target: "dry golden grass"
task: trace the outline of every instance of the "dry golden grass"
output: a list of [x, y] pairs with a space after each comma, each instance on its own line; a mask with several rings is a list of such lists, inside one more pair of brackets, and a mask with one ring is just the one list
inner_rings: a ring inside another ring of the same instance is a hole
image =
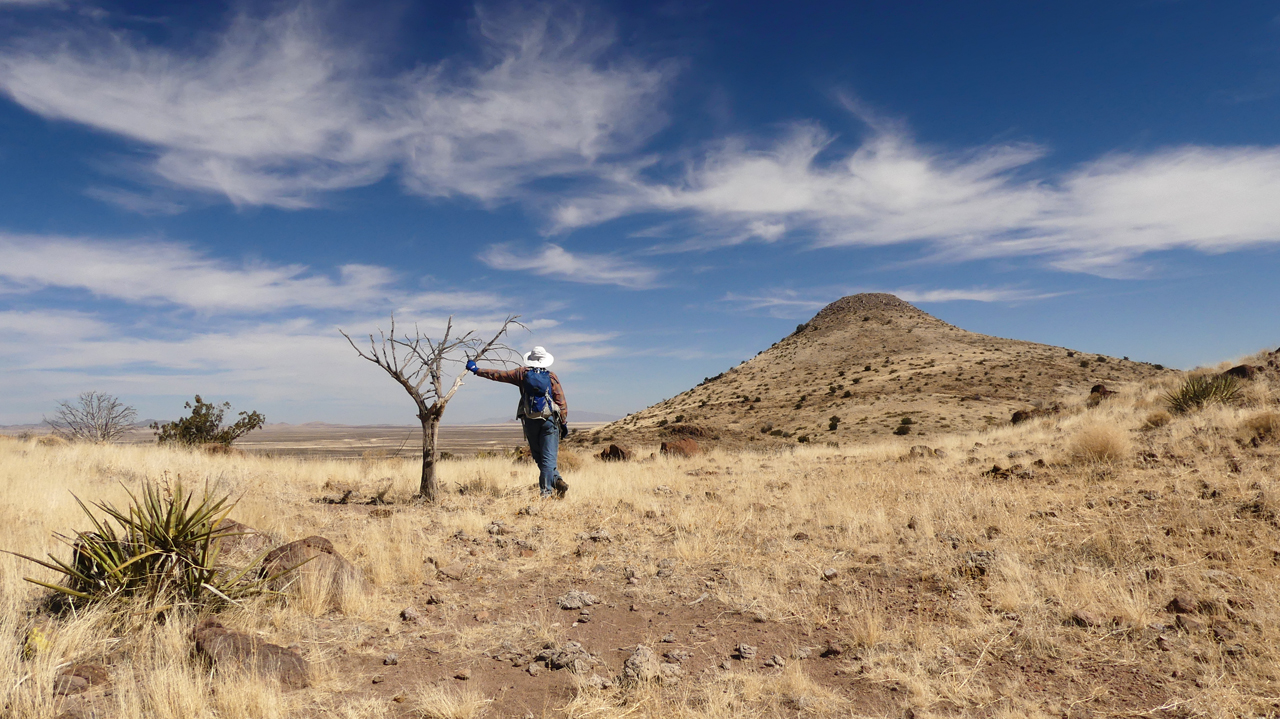
[[1116, 463], [1127, 457], [1131, 450], [1131, 443], [1124, 429], [1109, 423], [1097, 423], [1082, 428], [1071, 440], [1070, 455], [1076, 462], [1093, 463]]
[[[34, 555], [64, 551], [51, 535], [83, 526], [75, 499], [122, 501], [125, 486], [177, 480], [242, 497], [233, 517], [283, 542], [317, 534], [328, 537], [362, 572], [368, 588], [340, 596], [336, 612], [322, 600], [332, 589], [318, 586], [280, 601], [262, 599], [221, 616], [227, 625], [284, 646], [296, 644], [317, 670], [313, 688], [285, 693], [248, 678], [212, 675], [190, 659], [190, 619], [158, 625], [142, 617], [95, 611], [58, 619], [32, 612], [42, 593], [20, 577], [52, 578], [12, 555], [0, 555], [0, 701], [14, 719], [55, 717], [52, 683], [60, 665], [108, 660], [115, 679], [110, 712], [117, 717], [377, 717], [401, 715], [410, 706], [424, 716], [476, 716], [497, 694], [462, 694], [427, 683], [400, 706], [371, 695], [369, 679], [340, 669], [354, 654], [405, 650], [429, 641], [442, 658], [471, 663], [506, 639], [530, 646], [563, 639], [567, 627], [551, 596], [509, 594], [522, 582], [607, 583], [619, 602], [658, 607], [689, 605], [705, 593], [724, 614], [758, 618], [789, 636], [779, 655], [836, 635], [857, 649], [836, 659], [790, 661], [782, 672], [712, 670], [670, 685], [578, 691], [570, 701], [550, 704], [549, 715], [599, 718], [898, 715], [908, 705], [919, 715], [1060, 716], [1065, 712], [1143, 713], [1169, 701], [1189, 715], [1271, 714], [1280, 657], [1280, 575], [1273, 553], [1280, 545], [1276, 445], [1243, 440], [1273, 425], [1276, 407], [1213, 407], [1154, 426], [1147, 420], [1171, 380], [1131, 387], [1089, 409], [1083, 395], [1059, 415], [972, 435], [929, 438], [947, 457], [901, 461], [915, 437], [872, 445], [751, 453], [713, 450], [696, 458], [608, 464], [584, 457], [566, 502], [536, 500], [536, 468], [499, 457], [462, 459], [439, 465], [445, 495], [437, 508], [410, 504], [419, 468], [411, 461], [376, 457], [350, 462], [217, 455], [161, 448], [0, 442], [2, 548]], [[391, 479], [389, 514], [314, 503], [331, 486], [372, 487]], [[419, 630], [403, 631], [397, 616], [426, 583], [447, 599]], [[1205, 602], [1204, 630], [1180, 631], [1163, 607], [1182, 592]], [[613, 536], [595, 555], [578, 557], [579, 534], [600, 530]], [[464, 582], [438, 582], [429, 559], [466, 566]], [[1158, 688], [1159, 700], [1143, 705], [1125, 687], [1126, 676]], [[26, 660], [19, 647], [38, 623], [48, 643]], [[858, 705], [860, 694], [892, 686], [891, 704]], [[981, 472], [1017, 463], [1031, 474], [1007, 480]], [[527, 539], [538, 551], [523, 557], [497, 540]], [[514, 527], [515, 535], [494, 537], [486, 531], [496, 519]], [[679, 568], [669, 579], [654, 576], [662, 558]], [[624, 566], [641, 568], [639, 584], [622, 581]], [[1235, 635], [1219, 642], [1207, 626], [1215, 623]], [[470, 620], [480, 610], [497, 614], [491, 623]]]

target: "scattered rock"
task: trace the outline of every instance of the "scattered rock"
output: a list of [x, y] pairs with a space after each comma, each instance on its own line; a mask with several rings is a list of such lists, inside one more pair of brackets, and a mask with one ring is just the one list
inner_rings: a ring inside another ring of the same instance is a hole
[[986, 576], [994, 566], [996, 556], [994, 551], [988, 550], [964, 552], [961, 566], [959, 571], [963, 576], [978, 577]]
[[660, 641], [663, 643], [675, 643], [677, 640], [675, 633], [668, 633], [662, 637]]
[[692, 654], [689, 652], [681, 650], [672, 650], [664, 654], [665, 658], [672, 662], [679, 663], [687, 660], [691, 658]]
[[793, 651], [792, 658], [798, 660], [806, 660], [811, 658], [812, 654], [812, 649], [808, 647], [799, 647]]
[[86, 691], [89, 687], [89, 682], [80, 676], [61, 674], [55, 677], [53, 685], [53, 693], [58, 696], [66, 696], [78, 694]]
[[1103, 625], [1104, 621], [1097, 615], [1086, 610], [1081, 609], [1073, 612], [1069, 621], [1074, 625], [1086, 628], [1098, 627]]
[[219, 564], [228, 563], [241, 563], [255, 559], [273, 544], [269, 537], [253, 528], [230, 519], [223, 519], [217, 526], [214, 540], [217, 544]]
[[672, 663], [663, 663], [659, 665], [659, 677], [663, 684], [674, 684], [683, 676], [684, 671], [680, 665]]
[[700, 449], [698, 443], [690, 437], [666, 442], [661, 443], [660, 451], [663, 455], [681, 457], [693, 457], [700, 453]]
[[593, 666], [599, 663], [598, 659], [584, 648], [579, 642], [570, 641], [560, 645], [548, 642], [535, 657], [535, 662], [544, 662], [547, 667], [552, 670], [568, 669], [575, 674], [583, 675]]
[[465, 564], [458, 562], [454, 562], [442, 567], [437, 568], [440, 574], [449, 579], [456, 581], [462, 580], [466, 570]]
[[810, 535], [802, 531], [795, 533], [792, 537], [793, 540], [798, 541], [807, 541], [810, 539]]
[[658, 562], [657, 578], [666, 578], [673, 575], [676, 564], [676, 560], [672, 558], [664, 558]]
[[1220, 376], [1228, 376], [1246, 380], [1251, 380], [1255, 378], [1258, 372], [1265, 368], [1257, 366], [1242, 364], [1222, 372]]
[[640, 683], [656, 681], [660, 679], [660, 664], [653, 650], [643, 645], [638, 645], [635, 650], [624, 663], [623, 670], [624, 679], [632, 683]]
[[1199, 610], [1199, 603], [1189, 595], [1185, 594], [1177, 594], [1165, 607], [1166, 611], [1177, 614], [1185, 614], [1194, 613]]
[[838, 569], [827, 567], [822, 572], [822, 579], [829, 582], [834, 580], [838, 578], [839, 574]]
[[494, 521], [487, 526], [487, 533], [494, 536], [501, 536], [515, 533], [515, 529], [501, 521]]
[[312, 536], [279, 547], [267, 554], [263, 561], [264, 576], [275, 577], [268, 584], [273, 591], [283, 591], [304, 579], [309, 586], [325, 587], [328, 591], [330, 603], [336, 606], [343, 593], [350, 588], [363, 587], [363, 578], [357, 568], [339, 554], [328, 539], [318, 536]]
[[196, 652], [222, 671], [236, 670], [250, 672], [276, 681], [283, 687], [295, 689], [309, 686], [309, 665], [302, 657], [280, 646], [262, 641], [246, 634], [229, 630], [213, 619], [204, 619], [193, 631]]
[[633, 453], [628, 449], [612, 443], [608, 448], [599, 453], [598, 458], [602, 461], [628, 461], [632, 459]]
[[426, 604], [429, 605], [442, 605], [445, 603], [443, 599], [436, 594], [432, 594], [427, 597]]
[[1204, 623], [1198, 620], [1192, 618], [1187, 614], [1178, 614], [1175, 621], [1176, 626], [1183, 631], [1189, 633], [1198, 633], [1204, 629]]
[[785, 667], [785, 660], [781, 655], [774, 654], [764, 661], [764, 665], [768, 667], [774, 667], [781, 668]]
[[422, 620], [422, 615], [419, 611], [412, 607], [406, 607], [401, 611], [400, 616], [402, 621], [414, 624], [420, 623]]
[[757, 653], [757, 648], [753, 646], [744, 643], [740, 643], [735, 647], [734, 656], [739, 659], [745, 660], [753, 658]]
[[454, 677], [456, 680], [466, 681], [471, 679], [472, 675], [471, 671], [468, 669], [463, 669], [455, 674]]
[[594, 673], [583, 680], [583, 684], [588, 687], [597, 690], [603, 690], [612, 688], [614, 684], [612, 680]]
[[540, 673], [541, 669], [540, 665], [536, 663], [530, 663], [525, 670], [530, 676], [535, 677]]
[[578, 590], [573, 590], [558, 598], [557, 603], [560, 608], [565, 610], [580, 609], [594, 605], [599, 603], [599, 599], [590, 593]]
[[491, 617], [490, 612], [486, 611], [479, 611], [474, 616], [475, 621], [480, 622], [485, 622], [489, 621]]
[[383, 657], [383, 665], [388, 666], [393, 666], [398, 665], [398, 654], [394, 653], [389, 653]]
[[928, 458], [935, 458], [937, 455], [934, 449], [925, 445], [915, 445], [910, 448], [907, 457], [911, 459]]
[[1223, 647], [1223, 653], [1229, 656], [1236, 657], [1245, 655], [1245, 648], [1239, 644], [1234, 644]]

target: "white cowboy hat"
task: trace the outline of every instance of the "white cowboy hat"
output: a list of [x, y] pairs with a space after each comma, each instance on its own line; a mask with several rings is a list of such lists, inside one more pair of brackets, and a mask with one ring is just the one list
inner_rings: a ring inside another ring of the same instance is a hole
[[553, 356], [540, 346], [536, 346], [530, 351], [522, 356], [527, 367], [544, 368], [551, 366], [554, 360]]

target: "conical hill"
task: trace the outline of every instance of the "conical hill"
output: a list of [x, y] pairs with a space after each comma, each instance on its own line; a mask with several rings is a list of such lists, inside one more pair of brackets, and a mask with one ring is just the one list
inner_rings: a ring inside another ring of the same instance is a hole
[[1014, 410], [1051, 404], [1084, 395], [1096, 384], [1118, 385], [1156, 375], [1163, 367], [1036, 343], [981, 335], [952, 326], [889, 294], [872, 293], [848, 296], [831, 303], [793, 333], [752, 358], [680, 394], [599, 429], [582, 439], [589, 442], [652, 442], [688, 435], [732, 445], [791, 443], [802, 441], [847, 443], [897, 433], [919, 438], [973, 430], [1009, 421]]

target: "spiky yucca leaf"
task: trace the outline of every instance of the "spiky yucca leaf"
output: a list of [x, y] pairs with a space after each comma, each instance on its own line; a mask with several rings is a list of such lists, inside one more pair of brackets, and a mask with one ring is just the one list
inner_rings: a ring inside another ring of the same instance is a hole
[[49, 555], [48, 561], [17, 555], [61, 574], [64, 582], [57, 584], [26, 578], [33, 583], [53, 589], [75, 599], [99, 601], [116, 597], [130, 597], [151, 607], [232, 601], [264, 591], [265, 584], [279, 575], [251, 580], [244, 579], [263, 559], [265, 552], [240, 570], [215, 567], [220, 539], [233, 534], [218, 528], [236, 504], [227, 497], [211, 497], [207, 490], [198, 497], [177, 484], [171, 489], [146, 482], [138, 496], [126, 489], [130, 502], [123, 510], [103, 501], [92, 505], [106, 517], [100, 519], [88, 505], [76, 498], [93, 528], [70, 537], [57, 535], [73, 549], [70, 563]]
[[1219, 375], [1204, 375], [1189, 377], [1178, 389], [1166, 393], [1164, 398], [1174, 413], [1182, 414], [1197, 410], [1210, 404], [1230, 404], [1237, 399], [1240, 389], [1239, 380], [1233, 376], [1221, 374]]

